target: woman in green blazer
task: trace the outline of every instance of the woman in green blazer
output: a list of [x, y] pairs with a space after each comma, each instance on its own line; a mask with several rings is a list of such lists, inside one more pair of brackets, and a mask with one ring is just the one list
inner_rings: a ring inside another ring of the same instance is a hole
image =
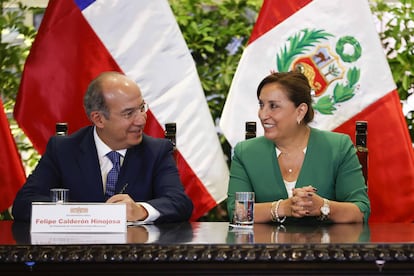
[[314, 222], [324, 220], [336, 223], [367, 222], [370, 211], [370, 204], [367, 193], [367, 189], [355, 149], [349, 136], [342, 134], [320, 130], [309, 127], [308, 123], [312, 121], [314, 114], [312, 106], [311, 88], [307, 79], [303, 74], [296, 72], [287, 72], [283, 73], [273, 73], [262, 80], [257, 89], [257, 96], [259, 100], [259, 115], [264, 131], [264, 136], [251, 139], [238, 143], [235, 148], [230, 170], [230, 180], [228, 192], [228, 211], [230, 218], [233, 218], [235, 193], [239, 191], [255, 191], [254, 222], [268, 222], [273, 221], [282, 223], [286, 220], [302, 222]]

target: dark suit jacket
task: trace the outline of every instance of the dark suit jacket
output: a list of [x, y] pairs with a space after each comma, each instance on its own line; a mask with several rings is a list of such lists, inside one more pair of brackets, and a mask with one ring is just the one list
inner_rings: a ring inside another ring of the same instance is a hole
[[[93, 136], [93, 126], [88, 126], [69, 136], [55, 136], [50, 139], [45, 152], [37, 166], [15, 198], [12, 211], [15, 220], [30, 220], [31, 214], [31, 202], [36, 201], [50, 201], [50, 189], [56, 187], [68, 188], [70, 192], [70, 202], [105, 202], [100, 166]], [[193, 207], [192, 203], [184, 191], [172, 153], [172, 145], [167, 139], [159, 139], [144, 135], [142, 143], [127, 150], [116, 187], [116, 192], [120, 191], [124, 185], [129, 183], [124, 193], [128, 194], [137, 202], [146, 202], [150, 204], [160, 212], [157, 222], [187, 221], [191, 215]]]

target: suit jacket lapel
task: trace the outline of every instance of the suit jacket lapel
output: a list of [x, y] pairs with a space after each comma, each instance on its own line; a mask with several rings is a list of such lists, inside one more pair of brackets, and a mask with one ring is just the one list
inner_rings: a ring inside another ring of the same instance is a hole
[[120, 191], [127, 182], [128, 186], [139, 182], [140, 179], [143, 172], [142, 169], [145, 158], [143, 158], [144, 153], [145, 139], [145, 135], [142, 142], [138, 145], [132, 147], [127, 150], [121, 169], [118, 181], [116, 187], [116, 191]]
[[102, 179], [100, 167], [96, 147], [93, 136], [93, 127], [91, 127], [87, 134], [81, 142], [80, 146], [80, 150], [78, 154], [78, 161], [82, 175], [84, 176], [86, 185], [92, 185], [91, 189], [87, 189], [88, 191], [93, 193], [93, 198], [102, 198], [104, 201], [104, 195]]
[[309, 180], [313, 178], [312, 177], [313, 171], [315, 167], [314, 164], [318, 164], [319, 162], [317, 159], [313, 160], [315, 155], [316, 156], [320, 156], [316, 153], [318, 152], [315, 148], [315, 140], [314, 136], [315, 136], [313, 128], [310, 128], [310, 134], [306, 150], [305, 158], [304, 158], [300, 172], [296, 183], [296, 187], [302, 187], [310, 185]]
[[275, 183], [276, 186], [277, 184], [277, 190], [281, 192], [284, 197], [288, 196], [282, 175], [280, 169], [276, 154], [275, 145], [272, 141], [265, 139], [268, 141], [265, 145], [266, 148], [264, 154], [262, 155], [266, 154], [271, 159], [266, 161], [263, 165], [265, 166], [265, 171], [273, 171], [274, 173], [270, 175], [271, 179], [270, 178], [270, 183]]

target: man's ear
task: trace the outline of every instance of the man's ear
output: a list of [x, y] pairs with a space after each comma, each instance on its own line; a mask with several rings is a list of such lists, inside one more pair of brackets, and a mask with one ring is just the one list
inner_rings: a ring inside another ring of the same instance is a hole
[[90, 119], [93, 123], [95, 125], [99, 128], [102, 128], [104, 124], [104, 120], [105, 120], [104, 116], [101, 112], [97, 111], [92, 111], [90, 115]]

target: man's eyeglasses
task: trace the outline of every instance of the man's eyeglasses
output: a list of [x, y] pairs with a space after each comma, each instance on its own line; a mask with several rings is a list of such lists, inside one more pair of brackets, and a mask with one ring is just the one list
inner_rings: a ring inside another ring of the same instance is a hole
[[137, 114], [142, 114], [147, 112], [149, 108], [148, 104], [145, 102], [143, 102], [139, 107], [135, 108], [128, 109], [121, 113], [120, 115], [124, 118], [128, 120], [136, 117]]

